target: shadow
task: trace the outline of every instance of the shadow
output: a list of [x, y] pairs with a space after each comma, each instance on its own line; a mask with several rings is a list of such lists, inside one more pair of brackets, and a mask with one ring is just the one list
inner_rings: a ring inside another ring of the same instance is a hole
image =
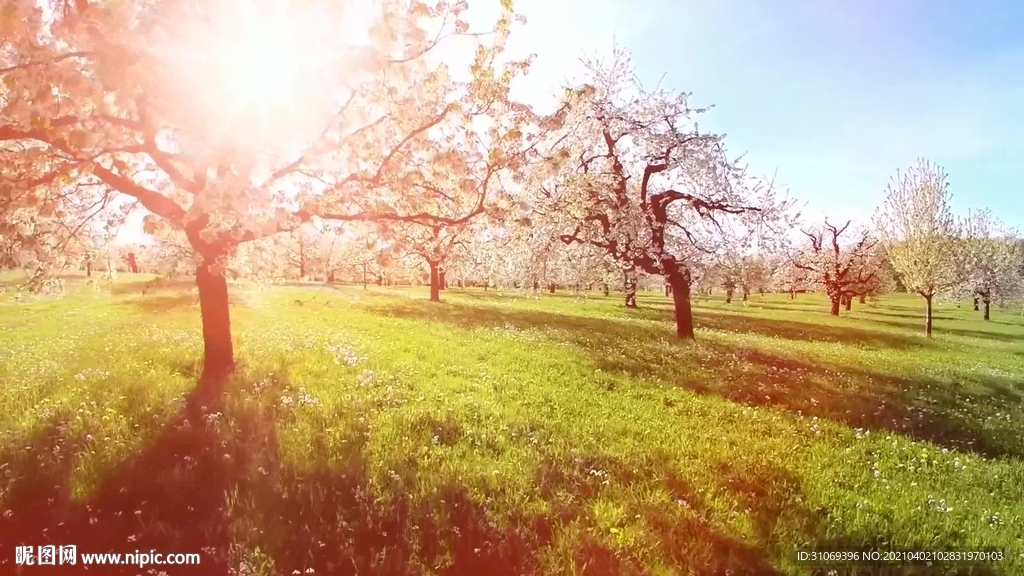
[[[950, 448], [993, 457], [1007, 455], [1024, 456], [1024, 446], [1014, 438], [999, 436], [962, 412], [964, 405], [1020, 403], [1023, 395], [995, 379], [962, 378], [980, 387], [985, 392], [973, 394], [959, 391], [961, 387], [923, 377], [913, 380], [848, 366], [817, 365], [797, 358], [769, 353], [754, 348], [720, 343], [710, 336], [693, 342], [675, 340], [669, 321], [660, 327], [610, 319], [567, 315], [546, 311], [453, 304], [429, 305], [407, 302], [369, 307], [368, 311], [391, 317], [443, 322], [466, 328], [531, 329], [542, 331], [552, 340], [570, 343], [589, 358], [594, 366], [606, 372], [659, 380], [703, 394], [712, 394], [751, 406], [776, 406], [795, 413], [834, 420], [856, 428], [891, 431]], [[772, 335], [779, 331], [802, 335], [800, 323], [740, 316], [733, 318], [701, 311], [697, 316], [725, 328]], [[908, 347], [906, 340], [865, 331], [844, 341], [879, 346]], [[841, 341], [845, 328], [812, 326]], [[615, 383], [607, 383], [607, 389], [612, 390]]]
[[[924, 324], [925, 312], [923, 306], [919, 314], [914, 313], [892, 312], [868, 307], [865, 305], [855, 311], [869, 315], [904, 318], [910, 320], [919, 321]], [[938, 315], [933, 312], [933, 320], [956, 320], [956, 316]]]
[[136, 280], [125, 282], [115, 282], [105, 286], [108, 291], [113, 295], [122, 295], [134, 293], [143, 295], [161, 291], [185, 291], [190, 290], [196, 286], [194, 277], [183, 277], [172, 279], [164, 279], [160, 278], [149, 280]]
[[935, 330], [938, 332], [960, 336], [996, 340], [1003, 342], [1015, 342], [1020, 343], [1024, 342], [1024, 338], [1018, 335], [996, 332], [964, 329], [956, 328], [942, 327]]
[[[873, 348], [907, 349], [927, 346], [929, 343], [920, 339], [887, 332], [870, 330], [851, 326], [833, 326], [789, 320], [781, 320], [730, 313], [718, 313], [705, 310], [697, 310], [694, 315], [697, 325], [706, 328], [723, 331], [749, 333], [792, 340], [799, 340], [848, 344]], [[673, 320], [670, 315], [665, 321]]]
[[[601, 488], [589, 471], [598, 466], [612, 471], [618, 481], [633, 483], [640, 478], [627, 465], [605, 458], [585, 458], [547, 464], [535, 473], [556, 512], [541, 514], [512, 509], [502, 521], [465, 485], [446, 483], [415, 501], [410, 496], [418, 475], [434, 473], [420, 468], [414, 457], [383, 481], [376, 480], [367, 452], [368, 425], [353, 422], [328, 446], [322, 434], [296, 458], [282, 459], [277, 429], [288, 424], [294, 416], [276, 400], [287, 386], [282, 379], [259, 391], [258, 404], [249, 390], [232, 390], [233, 396], [246, 396], [248, 402], [227, 401], [226, 413], [183, 413], [167, 424], [143, 450], [112, 468], [84, 498], [72, 497], [71, 473], [90, 446], [87, 436], [69, 436], [67, 422], [56, 420], [32, 437], [27, 446], [15, 446], [0, 456], [12, 478], [2, 502], [10, 512], [0, 518], [0, 574], [16, 573], [14, 546], [76, 545], [78, 563], [40, 569], [47, 574], [81, 574], [84, 567], [81, 554], [147, 551], [200, 554], [199, 565], [103, 566], [102, 575], [138, 574], [149, 568], [168, 575], [299, 574], [415, 576], [429, 574], [510, 576], [540, 571], [538, 551], [553, 544], [560, 529], [587, 515]], [[640, 473], [659, 479], [681, 499], [686, 498], [687, 508], [637, 510], [657, 531], [664, 556], [696, 574], [778, 574], [760, 549], [713, 530], [701, 498], [667, 468], [653, 467]], [[591, 535], [574, 541], [574, 563], [587, 575], [645, 574], [642, 558], [629, 558]], [[557, 495], [569, 493], [572, 501], [561, 501]], [[54, 458], [58, 446], [67, 455]]]
[[[117, 301], [118, 305], [130, 307], [145, 314], [163, 314], [190, 308], [198, 308], [200, 303], [198, 294], [187, 292], [172, 294], [151, 294], [128, 299], [121, 299]], [[246, 307], [247, 303], [244, 294], [229, 290], [228, 303], [233, 307]]]
[[[24, 459], [15, 464], [19, 476], [4, 501], [11, 514], [0, 520], [0, 572], [13, 573], [14, 545], [76, 545], [80, 566], [56, 565], [46, 572], [53, 574], [80, 574], [83, 553], [127, 553], [154, 549], [164, 553], [201, 553], [199, 566], [160, 566], [168, 574], [226, 575], [227, 557], [214, 551], [227, 550], [230, 539], [230, 521], [226, 514], [226, 495], [245, 468], [247, 456], [237, 444], [225, 445], [211, 422], [181, 417], [169, 424], [147, 448], [115, 468], [92, 493], [82, 499], [74, 499], [69, 481], [71, 469], [87, 446], [86, 437], [62, 438], [66, 423], [55, 424], [31, 441], [35, 449], [25, 451]], [[72, 452], [55, 463], [51, 461], [35, 466], [24, 460], [45, 459], [55, 446], [63, 446]], [[103, 574], [138, 574], [140, 566], [103, 566]]]
[[[386, 474], [370, 459], [370, 421], [325, 411], [306, 416], [333, 426], [329, 434], [315, 434], [285, 455], [278, 434], [294, 424], [296, 407], [279, 401], [291, 389], [281, 371], [252, 382], [233, 381], [222, 405], [173, 416], [138, 453], [98, 475], [96, 487], [78, 498], [70, 476], [84, 455], [96, 447], [85, 429], [73, 433], [66, 414], [55, 418], [24, 442], [8, 444], [0, 455], [6, 480], [0, 524], [0, 574], [15, 574], [13, 546], [75, 544], [79, 553], [123, 553], [154, 550], [163, 553], [199, 553], [201, 564], [181, 566], [104, 566], [101, 575], [160, 573], [175, 575], [298, 574], [409, 576], [436, 574], [455, 576], [537, 574], [543, 571], [540, 552], [554, 545], [566, 546], [574, 573], [601, 576], [646, 574], [648, 557], [615, 545], [608, 527], [597, 526], [593, 508], [609, 486], [661, 489], [672, 496], [669, 501], [623, 499], [622, 529], [635, 521], [655, 536], [646, 550], [682, 573], [710, 576], [722, 574], [779, 576], [778, 566], [789, 551], [780, 547], [778, 525], [820, 544], [829, 532], [828, 509], [809, 507], [800, 482], [780, 466], [760, 460], [711, 462], [722, 484], [710, 492], [690, 485], [673, 467], [671, 454], [653, 454], [641, 465], [600, 453], [565, 453], [548, 457], [530, 473], [546, 505], [543, 513], [516, 509], [495, 513], [488, 487], [446, 482], [425, 490], [422, 480], [438, 472], [411, 454]], [[727, 499], [751, 519], [752, 536], [742, 538], [722, 532], [711, 500]], [[460, 422], [426, 415], [422, 423], [445, 446], [455, 446], [463, 440]], [[612, 321], [577, 319], [598, 338], [621, 334]], [[82, 574], [81, 560], [78, 565], [38, 570], [50, 574]], [[828, 542], [868, 546], [862, 537], [840, 534]], [[506, 321], [523, 321], [515, 315], [503, 315]]]
[[[1010, 334], [994, 331], [989, 331], [975, 330], [964, 328], [958, 328], [945, 325], [933, 325], [933, 336], [949, 335], [973, 338], [979, 338], [1004, 342], [1022, 342], [1021, 335]], [[871, 319], [872, 322], [878, 323], [898, 328], [915, 330], [922, 335], [924, 332], [924, 318], [922, 314], [918, 323], [903, 322], [899, 321], [876, 319]]]
[[[626, 515], [636, 518], [654, 535], [659, 557], [671, 561], [671, 565], [685, 573], [706, 576], [724, 574], [781, 575], [770, 560], [777, 557], [771, 531], [763, 531], [754, 545], [718, 531], [711, 523], [714, 513], [702, 494], [677, 474], [667, 463], [672, 461], [672, 457], [653, 458], [640, 469], [605, 455], [582, 454], [557, 460], [549, 459], [536, 471], [534, 481], [552, 510], [551, 520], [559, 526], [588, 520], [587, 502], [600, 497], [606, 485], [627, 486], [642, 484], [663, 488], [671, 495], [672, 501], [660, 506], [650, 503], [633, 504]], [[647, 574], [640, 560], [624, 556], [593, 537], [587, 537], [580, 543], [575, 556], [576, 565], [583, 567], [580, 573], [598, 575]], [[810, 511], [801, 504], [786, 508], [774, 507], [763, 513], [776, 515], [773, 519], [764, 518], [758, 522], [766, 526], [783, 518], [794, 518], [793, 525], [815, 526], [809, 518]], [[789, 485], [791, 502], [795, 504], [801, 492], [798, 487]], [[745, 482], [754, 485], [762, 480], [746, 477]]]
[[[839, 343], [872, 348], [908, 349], [930, 346], [932, 342], [913, 336], [851, 326], [839, 326], [748, 315], [718, 307], [695, 306], [693, 311], [695, 327], [728, 332], [747, 333], [792, 340]], [[627, 311], [629, 315], [656, 321], [674, 322], [674, 311], [670, 305], [654, 305]]]
[[144, 313], [151, 314], [171, 312], [183, 308], [191, 308], [198, 307], [199, 303], [198, 295], [187, 294], [169, 295], [156, 295], [121, 301], [122, 305], [129, 305]]

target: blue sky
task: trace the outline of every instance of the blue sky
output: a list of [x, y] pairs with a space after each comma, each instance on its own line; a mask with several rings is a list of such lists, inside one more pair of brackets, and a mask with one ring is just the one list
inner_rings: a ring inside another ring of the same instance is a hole
[[606, 51], [613, 37], [631, 51], [639, 76], [653, 86], [661, 77], [667, 87], [693, 93], [694, 105], [716, 105], [701, 126], [726, 134], [730, 150], [745, 153], [755, 174], [777, 173], [777, 183], [788, 188], [792, 196], [808, 202], [807, 215], [826, 214], [866, 221], [883, 198], [885, 187], [896, 170], [923, 156], [946, 168], [957, 212], [988, 206], [1008, 223], [1024, 228], [1024, 1], [960, 0], [706, 0], [629, 2], [625, 0], [525, 0], [521, 4], [528, 17], [528, 35], [536, 48], [541, 78], [551, 78], [581, 51]]

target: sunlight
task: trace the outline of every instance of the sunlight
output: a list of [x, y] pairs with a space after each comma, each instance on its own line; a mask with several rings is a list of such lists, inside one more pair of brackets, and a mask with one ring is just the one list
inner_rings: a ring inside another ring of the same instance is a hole
[[303, 72], [308, 72], [313, 59], [312, 46], [303, 45], [300, 25], [282, 13], [261, 15], [251, 12], [245, 14], [221, 37], [212, 54], [216, 68], [220, 73], [219, 83], [229, 101], [244, 109], [255, 109], [262, 113], [270, 113], [291, 103], [300, 82], [307, 79], [301, 77]]
[[267, 0], [248, 3], [211, 3], [202, 15], [186, 11], [175, 14], [172, 25], [164, 26], [154, 34], [151, 45], [161, 61], [155, 81], [167, 96], [165, 111], [206, 147], [264, 149], [268, 146], [291, 146], [309, 140], [321, 132], [328, 117], [337, 111], [337, 103], [355, 71], [350, 60], [354, 49], [366, 39], [366, 31], [378, 15], [372, 3], [357, 2], [334, 5], [307, 5], [278, 0]]

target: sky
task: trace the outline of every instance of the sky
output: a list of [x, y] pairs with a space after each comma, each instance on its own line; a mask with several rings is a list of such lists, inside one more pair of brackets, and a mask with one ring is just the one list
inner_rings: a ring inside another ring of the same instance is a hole
[[[715, 106], [701, 121], [702, 129], [725, 134], [729, 151], [743, 155], [754, 175], [768, 177], [799, 202], [808, 225], [825, 217], [867, 224], [896, 171], [923, 157], [941, 165], [948, 174], [954, 212], [965, 214], [968, 209], [989, 208], [1006, 223], [1024, 231], [1024, 1], [969, 0], [515, 0], [516, 10], [526, 16], [527, 24], [512, 31], [509, 56], [537, 55], [529, 75], [516, 87], [517, 97], [539, 105], [561, 93], [560, 86], [578, 74], [580, 56], [609, 55], [615, 43], [629, 50], [643, 84], [692, 93], [693, 107]], [[472, 30], [494, 22], [498, 0], [471, 0], [468, 14]], [[136, 215], [120, 237], [138, 241]]]
[[988, 207], [1005, 222], [1024, 229], [1024, 2], [984, 0], [643, 0], [519, 0], [515, 6], [528, 17], [524, 30], [513, 33], [514, 48], [538, 54], [525, 91], [539, 98], [575, 72], [580, 54], [607, 54], [615, 42], [629, 50], [642, 82], [691, 93], [693, 106], [716, 106], [701, 122], [702, 129], [726, 134], [727, 147], [735, 154], [744, 154], [754, 175], [775, 176], [775, 183], [806, 204], [804, 215], [868, 222], [897, 169], [911, 166], [921, 156], [946, 169], [955, 212]]

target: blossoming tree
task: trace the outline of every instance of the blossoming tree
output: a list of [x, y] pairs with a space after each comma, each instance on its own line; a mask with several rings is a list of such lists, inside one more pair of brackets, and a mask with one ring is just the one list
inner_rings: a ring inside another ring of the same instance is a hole
[[[205, 358], [202, 381], [215, 390], [235, 368], [224, 263], [240, 244], [292, 229], [312, 219], [400, 221], [429, 225], [454, 225], [477, 216], [493, 200], [501, 175], [519, 167], [537, 131], [526, 128], [535, 119], [530, 109], [509, 99], [509, 84], [526, 71], [528, 62], [500, 60], [514, 18], [510, 1], [502, 0], [502, 14], [492, 30], [470, 32], [464, 16], [467, 3], [413, 1], [280, 3], [267, 0], [241, 4], [224, 0], [99, 2], [87, 0], [11, 0], [0, 13], [5, 44], [0, 52], [3, 97], [0, 101], [0, 135], [6, 179], [20, 192], [4, 211], [99, 204], [112, 197], [125, 197], [147, 209], [149, 231], [164, 227], [181, 232], [196, 256]], [[467, 70], [452, 71], [437, 54], [437, 46], [456, 39], [468, 42], [473, 58]], [[439, 198], [458, 194], [459, 214], [434, 212]]]
[[807, 273], [825, 292], [831, 303], [830, 314], [838, 317], [841, 304], [850, 302], [853, 296], [866, 295], [878, 282], [878, 262], [872, 258], [877, 241], [873, 239], [867, 229], [853, 231], [853, 241], [844, 240], [843, 235], [850, 229], [851, 220], [840, 226], [832, 225], [826, 217], [823, 225], [802, 232], [808, 239], [806, 248], [799, 253], [793, 263], [794, 267]]
[[568, 93], [573, 109], [565, 131], [569, 138], [551, 153], [558, 167], [536, 184], [536, 214], [556, 222], [562, 242], [595, 245], [621, 264], [627, 276], [634, 271], [663, 276], [672, 290], [678, 338], [693, 339], [694, 331], [690, 298], [692, 272], [684, 254], [691, 249], [710, 251], [728, 219], [744, 220], [746, 229], [757, 230], [759, 221], [773, 216], [786, 205], [776, 201], [772, 187], [750, 181], [740, 163], [728, 158], [720, 135], [700, 131], [695, 120], [704, 110], [691, 108], [688, 95], [645, 89], [633, 73], [627, 53], [618, 49], [610, 62], [588, 61], [588, 83]]
[[933, 324], [932, 317], [934, 296], [950, 291], [961, 283], [963, 279], [960, 259], [959, 224], [949, 208], [950, 194], [944, 170], [922, 158], [906, 172], [898, 172], [888, 187], [886, 199], [875, 215], [875, 224], [890, 261], [907, 289], [920, 295], [925, 301], [925, 334], [931, 338]]

